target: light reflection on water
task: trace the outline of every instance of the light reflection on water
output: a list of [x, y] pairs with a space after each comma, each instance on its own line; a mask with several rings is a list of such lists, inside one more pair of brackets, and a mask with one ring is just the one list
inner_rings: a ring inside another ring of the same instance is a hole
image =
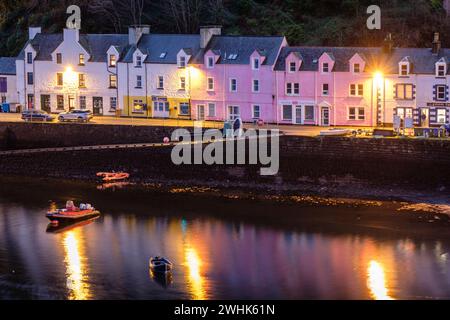
[[[110, 213], [106, 210], [100, 218], [90, 224], [62, 231], [58, 234], [45, 233], [47, 222], [41, 209], [0, 204], [0, 297], [17, 298], [112, 299], [300, 299], [365, 299], [450, 298], [450, 279], [448, 255], [450, 243], [399, 238], [381, 238], [377, 236], [341, 232], [325, 233], [287, 230], [245, 222], [229, 222], [212, 217], [186, 218], [174, 216], [169, 212], [164, 216]], [[153, 279], [148, 269], [148, 258], [154, 255], [164, 255], [174, 263], [174, 270], [169, 279]], [[11, 269], [17, 270], [11, 275]]]

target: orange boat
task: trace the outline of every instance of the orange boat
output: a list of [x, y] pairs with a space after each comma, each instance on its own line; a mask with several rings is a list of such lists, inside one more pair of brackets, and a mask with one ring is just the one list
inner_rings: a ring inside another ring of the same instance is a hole
[[101, 214], [93, 207], [89, 204], [81, 204], [80, 207], [75, 207], [73, 201], [67, 201], [66, 208], [62, 209], [58, 209], [47, 212], [46, 217], [52, 222], [67, 222], [87, 219], [95, 217]]
[[99, 172], [98, 174], [97, 172], [97, 177], [102, 177], [102, 180], [106, 182], [109, 181], [118, 181], [127, 179], [131, 176], [128, 173], [124, 172], [116, 172], [118, 173], [112, 172]]

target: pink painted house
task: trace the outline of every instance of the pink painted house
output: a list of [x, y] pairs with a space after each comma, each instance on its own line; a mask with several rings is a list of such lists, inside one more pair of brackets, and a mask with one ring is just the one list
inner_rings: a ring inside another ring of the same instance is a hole
[[260, 120], [272, 123], [276, 121], [276, 105], [274, 67], [281, 49], [287, 45], [286, 38], [278, 36], [273, 37], [231, 36], [222, 36], [219, 32], [204, 41], [205, 45], [200, 53], [189, 63], [191, 70], [191, 96], [192, 118], [199, 120], [221, 120], [226, 119], [231, 120], [239, 117], [245, 122], [253, 122]]
[[277, 123], [327, 126], [331, 125], [370, 126], [374, 121], [374, 105], [376, 101], [376, 90], [373, 78], [375, 56], [379, 50], [375, 48], [346, 48], [312, 47], [284, 47], [281, 52], [275, 68], [276, 77]]

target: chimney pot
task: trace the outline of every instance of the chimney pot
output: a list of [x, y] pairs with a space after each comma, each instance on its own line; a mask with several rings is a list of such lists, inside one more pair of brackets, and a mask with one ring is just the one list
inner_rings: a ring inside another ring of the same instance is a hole
[[150, 34], [150, 26], [148, 25], [133, 25], [129, 27], [128, 32], [129, 44], [132, 45], [137, 45], [143, 34]]
[[217, 25], [214, 25], [210, 26], [201, 26], [200, 29], [200, 47], [201, 49], [205, 49], [212, 37], [216, 35], [221, 35], [221, 32], [222, 26]]
[[36, 35], [42, 32], [41, 27], [29, 27], [29, 40], [33, 40], [34, 39]]

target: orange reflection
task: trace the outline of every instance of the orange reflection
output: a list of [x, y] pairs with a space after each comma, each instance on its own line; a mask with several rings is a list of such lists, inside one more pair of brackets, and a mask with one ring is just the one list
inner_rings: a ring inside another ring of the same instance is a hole
[[67, 231], [63, 236], [63, 245], [65, 253], [65, 258], [67, 282], [67, 287], [69, 290], [68, 300], [88, 300], [91, 296], [89, 285], [87, 281], [88, 277], [87, 276], [84, 252], [84, 242], [79, 230]]
[[388, 293], [387, 284], [384, 269], [382, 265], [378, 262], [374, 260], [369, 261], [368, 271], [367, 269], [368, 279], [367, 284], [372, 296], [374, 300], [394, 300]]
[[194, 248], [190, 247], [185, 247], [185, 265], [188, 270], [188, 281], [191, 286], [193, 298], [195, 300], [206, 300], [206, 291], [204, 287], [204, 280], [201, 274], [201, 270], [202, 262], [197, 252]]

